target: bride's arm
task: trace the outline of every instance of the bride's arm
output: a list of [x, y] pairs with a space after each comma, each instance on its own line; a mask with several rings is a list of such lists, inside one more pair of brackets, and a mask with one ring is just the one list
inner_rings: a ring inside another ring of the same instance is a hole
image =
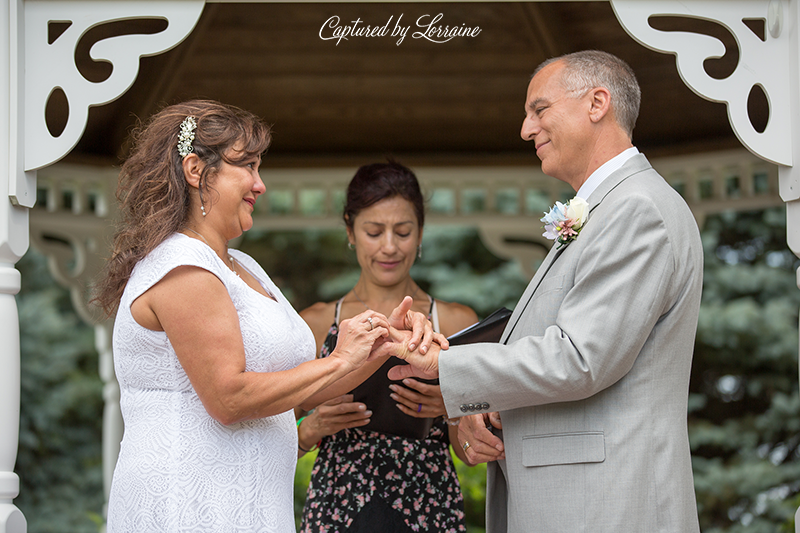
[[375, 340], [386, 334], [386, 319], [373, 318], [376, 328], [369, 330], [365, 316], [359, 315], [350, 321], [343, 321], [339, 344], [336, 351], [327, 358], [310, 361], [288, 370], [270, 373], [245, 372], [245, 355], [238, 314], [222, 282], [208, 271], [195, 267], [180, 267], [175, 269], [136, 300], [137, 312], [134, 317], [153, 317], [159, 329], [165, 331], [183, 368], [207, 411], [212, 417], [224, 424], [274, 415], [291, 409], [365, 363]]

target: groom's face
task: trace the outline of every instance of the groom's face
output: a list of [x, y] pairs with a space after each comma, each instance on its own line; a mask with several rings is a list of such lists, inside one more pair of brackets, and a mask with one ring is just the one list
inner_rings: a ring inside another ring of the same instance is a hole
[[562, 84], [563, 63], [557, 61], [547, 66], [534, 76], [529, 85], [525, 107], [525, 117], [521, 130], [521, 137], [525, 140], [534, 142], [537, 155], [542, 162], [542, 171], [546, 174], [566, 182], [574, 187], [582, 179], [588, 164], [585, 160], [591, 140], [591, 131], [588, 111], [591, 109], [591, 103], [586, 95], [576, 95], [566, 90]]

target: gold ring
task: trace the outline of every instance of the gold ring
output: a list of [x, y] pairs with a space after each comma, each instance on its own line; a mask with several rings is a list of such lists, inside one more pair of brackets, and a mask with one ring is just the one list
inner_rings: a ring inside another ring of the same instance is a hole
[[470, 446], [470, 445], [468, 441], [465, 441], [462, 447], [464, 451], [465, 453]]
[[373, 322], [372, 317], [368, 317], [367, 319], [369, 323], [369, 331], [371, 331], [374, 327], [374, 326]]

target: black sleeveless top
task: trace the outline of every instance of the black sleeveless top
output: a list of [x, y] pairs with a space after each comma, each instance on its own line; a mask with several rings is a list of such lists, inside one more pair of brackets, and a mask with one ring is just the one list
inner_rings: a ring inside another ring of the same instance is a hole
[[[396, 406], [396, 402], [389, 396], [390, 392], [389, 386], [393, 384], [405, 387], [401, 381], [393, 381], [388, 378], [388, 370], [395, 366], [408, 364], [406, 362], [394, 357], [389, 357], [383, 365], [366, 380], [350, 392], [353, 396], [353, 401], [365, 403], [373, 413], [368, 424], [361, 429], [393, 434], [401, 437], [421, 439], [427, 435], [435, 419], [429, 418], [415, 418], [400, 411]], [[338, 327], [343, 296], [336, 304], [334, 322], [331, 327], [320, 351], [320, 357], [326, 357], [334, 350], [338, 339]], [[428, 318], [434, 322], [434, 329], [438, 330], [438, 313], [434, 299], [429, 296], [431, 302]], [[438, 384], [438, 380], [428, 380], [418, 379], [418, 381], [431, 384]]]
[[[377, 371], [352, 392], [373, 411], [371, 422], [377, 418], [376, 401], [385, 398], [391, 402], [391, 409], [382, 417], [398, 432], [401, 420], [410, 419], [412, 428], [422, 420], [429, 430], [422, 438], [406, 437], [374, 429], [370, 426], [346, 429], [322, 439], [312, 472], [299, 533], [376, 533], [466, 533], [463, 499], [456, 472], [449, 450], [448, 426], [442, 417], [434, 419], [415, 419], [401, 412], [390, 398], [386, 373], [393, 364], [404, 364], [393, 357]], [[336, 317], [319, 356], [328, 356], [335, 346], [338, 332], [340, 300], [337, 304]], [[438, 322], [435, 306], [432, 301], [431, 317], [438, 331]]]

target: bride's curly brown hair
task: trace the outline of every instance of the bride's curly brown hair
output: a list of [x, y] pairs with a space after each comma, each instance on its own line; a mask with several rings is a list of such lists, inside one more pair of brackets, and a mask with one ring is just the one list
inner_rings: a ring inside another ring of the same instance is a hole
[[192, 143], [193, 151], [205, 165], [202, 173], [199, 190], [201, 200], [213, 191], [209, 182], [219, 171], [222, 161], [235, 165], [241, 165], [266, 151], [271, 141], [271, 128], [255, 115], [236, 107], [209, 100], [193, 100], [166, 107], [132, 131], [132, 151], [121, 167], [117, 192], [119, 212], [111, 255], [95, 285], [93, 302], [100, 306], [108, 316], [114, 315], [125, 287], [135, 265], [170, 235], [180, 230], [188, 220], [190, 203], [190, 188], [183, 173], [182, 158], [177, 149], [182, 122], [189, 116], [195, 117], [197, 125]]

